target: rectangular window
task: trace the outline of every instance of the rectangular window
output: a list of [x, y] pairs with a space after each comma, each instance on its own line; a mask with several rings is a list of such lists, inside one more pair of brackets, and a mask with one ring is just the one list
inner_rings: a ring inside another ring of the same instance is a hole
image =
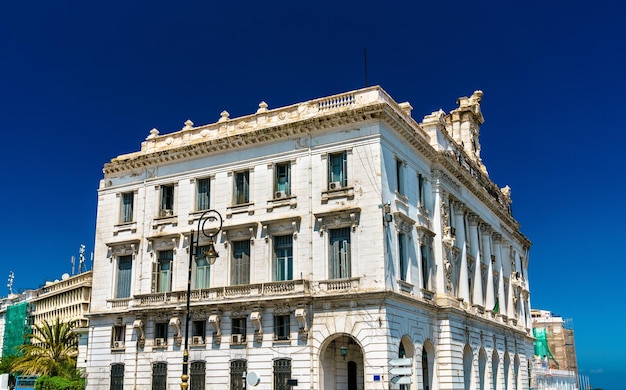
[[210, 178], [205, 178], [203, 179], [198, 179], [196, 182], [196, 211], [208, 210], [210, 207]]
[[407, 280], [407, 273], [408, 267], [407, 254], [406, 252], [407, 248], [406, 241], [406, 235], [403, 233], [398, 233], [398, 252], [399, 266], [400, 280], [405, 281]]
[[234, 318], [232, 319], [232, 323], [231, 334], [234, 335], [241, 335], [241, 340], [245, 342], [246, 332], [246, 320], [245, 316], [240, 318]]
[[289, 196], [291, 192], [290, 185], [290, 163], [289, 162], [285, 163], [275, 164], [275, 184], [274, 188], [275, 192], [274, 198], [280, 198], [284, 197]]
[[168, 323], [164, 322], [159, 322], [155, 323], [155, 340], [159, 339], [164, 341], [165, 343], [167, 342], [168, 330]]
[[129, 298], [131, 290], [132, 260], [132, 255], [125, 255], [123, 256], [119, 256], [117, 260], [117, 271], [116, 298]]
[[[291, 360], [287, 359], [278, 359], [274, 360], [273, 375], [274, 383], [273, 390], [290, 390], [294, 388], [287, 383], [291, 378]], [[348, 388], [356, 388], [356, 385], [353, 387], [348, 386]], [[355, 378], [354, 383], [356, 383], [356, 379]]]
[[232, 264], [231, 284], [236, 285], [249, 284], [250, 276], [250, 240], [244, 240], [242, 241], [236, 241], [232, 242], [232, 251], [233, 255]]
[[192, 324], [192, 336], [195, 337], [200, 337], [204, 338], [205, 337], [206, 329], [206, 321], [202, 320], [197, 320], [199, 321], [193, 321]]
[[209, 246], [201, 246], [197, 248], [197, 255], [195, 259], [194, 285], [194, 289], [205, 289], [210, 287], [210, 263], [203, 254], [208, 250]]
[[247, 360], [234, 360], [230, 362], [230, 390], [242, 390], [246, 388], [244, 382], [243, 378], [243, 374], [247, 371]]
[[244, 204], [249, 203], [249, 190], [250, 192], [249, 183], [249, 171], [244, 171], [235, 173], [235, 204]]
[[160, 197], [161, 195], [160, 203], [159, 216], [162, 217], [174, 216], [174, 185], [161, 185], [160, 188]]
[[156, 292], [166, 292], [171, 291], [172, 273], [173, 250], [166, 250], [164, 251], [158, 251], [158, 255], [156, 275]]
[[274, 317], [274, 336], [276, 340], [288, 340], [290, 337], [290, 315], [279, 315]]
[[403, 161], [397, 160], [396, 161], [396, 191], [400, 194], [404, 194], [404, 165]]
[[343, 188], [347, 185], [347, 154], [344, 150], [344, 152], [330, 154], [328, 157], [328, 189], [331, 190]]
[[421, 257], [422, 279], [422, 288], [427, 289], [429, 288], [429, 277], [430, 273], [429, 258], [429, 249], [427, 245], [421, 245], [420, 248]]
[[276, 281], [293, 280], [293, 235], [286, 235], [284, 236], [275, 236], [273, 241], [274, 243], [274, 280]]
[[112, 342], [111, 347], [115, 349], [116, 348], [124, 348], [125, 336], [125, 330], [126, 330], [125, 326], [121, 325], [119, 326], [114, 326], [112, 330]]
[[152, 390], [167, 390], [167, 362], [154, 362], [152, 368]]
[[424, 178], [422, 174], [418, 174], [418, 206], [423, 208], [425, 205], [425, 195], [424, 182]]
[[134, 192], [129, 192], [121, 194], [121, 212], [120, 219], [121, 223], [128, 223], [133, 222], [134, 218], [133, 216], [134, 196]]
[[335, 229], [329, 229], [329, 244], [330, 248], [329, 259], [329, 279], [336, 279], [347, 278], [351, 277], [350, 245], [350, 227]]
[[124, 368], [125, 368], [124, 364], [117, 363], [111, 365], [111, 377], [110, 390], [123, 390], [124, 386]]
[[205, 365], [206, 365], [204, 361], [196, 361], [190, 363], [190, 377], [189, 390], [205, 390], [205, 375], [206, 369]]

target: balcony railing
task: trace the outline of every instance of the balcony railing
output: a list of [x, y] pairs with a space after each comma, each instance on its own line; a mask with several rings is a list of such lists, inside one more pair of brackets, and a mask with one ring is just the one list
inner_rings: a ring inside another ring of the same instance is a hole
[[[238, 298], [282, 296], [296, 294], [309, 294], [309, 280], [288, 280], [283, 281], [254, 284], [235, 286], [229, 286], [205, 289], [197, 289], [191, 291], [190, 302], [201, 302], [205, 301], [209, 302], [233, 300]], [[156, 293], [136, 295], [134, 298], [114, 299], [107, 300], [108, 308], [113, 309], [123, 309], [138, 306], [157, 306], [167, 304], [185, 303], [187, 298], [187, 291], [172, 291], [170, 292]]]

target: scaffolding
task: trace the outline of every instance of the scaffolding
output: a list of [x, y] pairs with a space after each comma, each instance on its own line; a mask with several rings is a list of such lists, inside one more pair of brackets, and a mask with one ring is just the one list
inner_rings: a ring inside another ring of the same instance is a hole
[[8, 306], [6, 309], [4, 340], [2, 348], [2, 357], [15, 355], [18, 353], [17, 348], [25, 343], [25, 335], [30, 333], [27, 318], [27, 314], [28, 302], [21, 302]]

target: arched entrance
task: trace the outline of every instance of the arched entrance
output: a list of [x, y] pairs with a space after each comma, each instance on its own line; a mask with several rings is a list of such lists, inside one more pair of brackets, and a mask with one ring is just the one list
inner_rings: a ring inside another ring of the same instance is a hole
[[320, 382], [321, 386], [320, 390], [360, 390], [364, 389], [364, 367], [363, 352], [361, 347], [356, 340], [351, 335], [341, 334], [331, 336], [323, 343], [320, 352]]

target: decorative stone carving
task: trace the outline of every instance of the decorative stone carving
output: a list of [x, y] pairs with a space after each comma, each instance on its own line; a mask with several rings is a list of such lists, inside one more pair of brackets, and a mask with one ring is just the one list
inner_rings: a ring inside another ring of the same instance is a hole
[[145, 346], [145, 327], [144, 323], [142, 319], [136, 319], [133, 323], [133, 328], [137, 330], [138, 334], [137, 340], [139, 348], [144, 348]]
[[173, 317], [169, 319], [169, 324], [174, 330], [174, 340], [177, 346], [181, 345], [182, 338], [181, 333], [181, 322], [179, 318], [180, 317]]

